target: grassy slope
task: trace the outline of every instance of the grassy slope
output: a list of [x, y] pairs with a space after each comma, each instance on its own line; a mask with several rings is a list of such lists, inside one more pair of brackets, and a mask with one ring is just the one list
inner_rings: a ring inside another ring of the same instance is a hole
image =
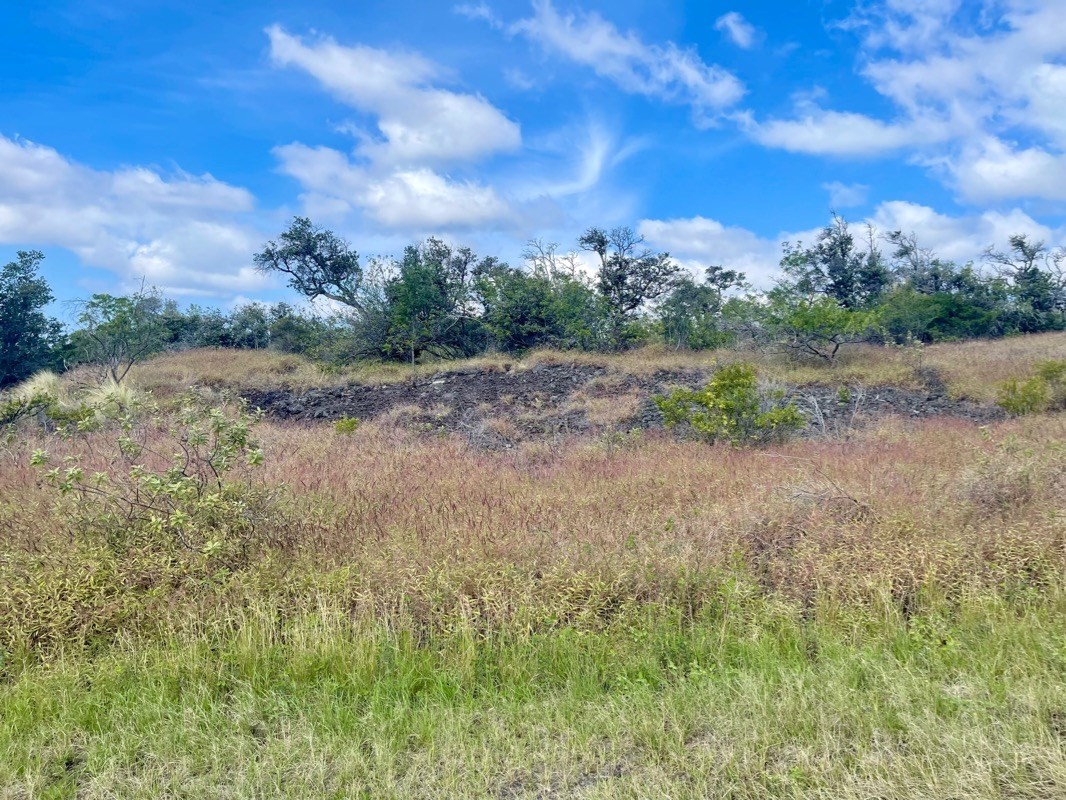
[[[1066, 595], [1066, 414], [975, 427], [956, 421], [887, 422], [846, 442], [800, 442], [760, 452], [669, 441], [531, 443], [509, 454], [480, 452], [462, 443], [367, 424], [350, 438], [324, 428], [262, 425], [264, 486], [288, 485], [279, 530], [299, 544], [268, 548], [241, 573], [216, 574], [203, 559], [149, 550], [114, 554], [76, 535], [27, 464], [37, 446], [107, 471], [106, 433], [64, 442], [25, 432], [0, 452], [0, 797], [841, 797], [1066, 797]], [[927, 352], [957, 388], [1001, 379], [1041, 358], [1061, 357], [1066, 337], [1037, 337], [987, 345], [953, 345]], [[202, 369], [207, 382], [271, 379], [272, 354], [226, 355], [200, 352], [144, 365], [140, 380], [172, 386], [180, 370]], [[611, 360], [620, 369], [655, 369], [663, 360], [645, 352]], [[861, 352], [847, 368], [872, 378], [880, 366]]]
[[[568, 362], [602, 364], [622, 373], [648, 373], [664, 369], [703, 369], [718, 361], [741, 359], [755, 361], [765, 376], [789, 383], [860, 383], [870, 385], [893, 385], [919, 388], [924, 385], [915, 368], [931, 368], [941, 374], [953, 396], [988, 402], [995, 399], [996, 384], [1010, 378], [1027, 378], [1036, 362], [1047, 359], [1066, 359], [1066, 332], [995, 340], [937, 344], [916, 352], [882, 347], [856, 347], [842, 354], [832, 368], [818, 362], [796, 363], [775, 355], [733, 351], [681, 352], [649, 347], [618, 355], [539, 351], [520, 359], [501, 355], [420, 365], [412, 373], [423, 378], [442, 370], [501, 369], [525, 369], [539, 363]], [[350, 381], [370, 384], [409, 380], [413, 369], [403, 365], [361, 365], [335, 375], [327, 373], [300, 357], [265, 351], [237, 351], [204, 349], [160, 356], [136, 368], [135, 379], [140, 386], [167, 394], [182, 390], [192, 383], [243, 388], [267, 388], [280, 385], [299, 387], [326, 386]]]

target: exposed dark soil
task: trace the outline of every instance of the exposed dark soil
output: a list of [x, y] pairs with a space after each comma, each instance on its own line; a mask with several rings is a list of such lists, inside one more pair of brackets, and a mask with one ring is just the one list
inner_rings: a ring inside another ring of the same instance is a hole
[[[442, 372], [427, 380], [379, 385], [344, 385], [298, 392], [287, 389], [246, 391], [245, 398], [275, 418], [306, 421], [354, 418], [366, 421], [391, 414], [398, 423], [422, 429], [462, 433], [481, 446], [502, 447], [527, 439], [596, 431], [662, 428], [661, 418], [652, 398], [676, 386], [698, 387], [710, 377], [704, 370], [664, 371], [642, 376], [620, 373], [601, 366], [574, 364], [541, 364], [522, 370], [461, 370]], [[1000, 408], [951, 399], [937, 375], [928, 373], [921, 375], [927, 387], [920, 391], [895, 387], [865, 387], [803, 386], [791, 388], [791, 397], [809, 418], [808, 435], [841, 435], [877, 419], [892, 415], [914, 418], [948, 416], [984, 423], [1003, 417]]]

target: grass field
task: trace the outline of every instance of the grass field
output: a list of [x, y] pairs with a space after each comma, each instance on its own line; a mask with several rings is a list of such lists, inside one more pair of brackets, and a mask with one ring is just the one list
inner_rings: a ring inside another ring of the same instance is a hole
[[400, 364], [367, 364], [330, 373], [298, 356], [262, 351], [191, 350], [157, 357], [135, 368], [134, 381], [143, 388], [170, 394], [197, 383], [208, 386], [257, 389], [281, 386], [308, 388], [348, 382], [377, 384], [425, 378], [443, 370], [504, 369], [528, 369], [538, 364], [563, 362], [602, 365], [620, 373], [645, 374], [661, 370], [706, 369], [715, 363], [741, 359], [757, 363], [763, 376], [789, 383], [855, 383], [912, 387], [925, 385], [915, 370], [932, 369], [941, 375], [952, 395], [980, 401], [994, 401], [997, 382], [1029, 376], [1036, 361], [1066, 358], [1066, 332], [992, 340], [938, 344], [916, 349], [857, 346], [843, 352], [834, 365], [828, 366], [817, 360], [805, 363], [774, 353], [724, 350], [699, 352], [669, 350], [655, 345], [619, 354], [535, 351], [520, 359], [502, 354], [471, 359], [420, 364], [413, 368]]
[[[64, 438], [24, 424], [0, 448], [0, 798], [222, 797], [571, 798], [1066, 798], [1066, 414], [1025, 416], [980, 427], [966, 421], [885, 419], [842, 440], [806, 440], [758, 450], [705, 445], [658, 434], [529, 442], [509, 452], [479, 450], [458, 437], [423, 434], [372, 421], [346, 436], [331, 427], [262, 422], [252, 430], [264, 464], [241, 471], [235, 509], [251, 517], [239, 552], [182, 547], [144, 527], [135, 536], [76, 493], [60, 494], [31, 463], [47, 451], [52, 465], [122, 478], [114, 427]], [[952, 389], [980, 399], [1042, 358], [1062, 357], [1063, 336], [929, 348], [922, 358], [937, 365]], [[224, 355], [201, 351], [145, 364], [137, 381], [165, 392], [182, 369], [217, 386]], [[276, 380], [274, 354], [232, 355], [227, 380]], [[871, 350], [836, 368], [889, 375], [895, 362], [875, 364]], [[174, 443], [165, 424], [142, 426], [151, 448], [166, 455]], [[647, 352], [613, 361], [618, 369], [643, 369]]]

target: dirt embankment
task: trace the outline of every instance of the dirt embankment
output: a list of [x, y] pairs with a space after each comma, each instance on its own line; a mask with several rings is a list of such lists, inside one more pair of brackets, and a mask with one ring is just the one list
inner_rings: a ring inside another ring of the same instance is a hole
[[[648, 375], [624, 374], [602, 366], [575, 364], [540, 364], [523, 370], [449, 370], [419, 381], [374, 385], [351, 384], [297, 392], [286, 389], [248, 391], [244, 397], [276, 418], [307, 421], [352, 418], [366, 420], [388, 417], [402, 425], [461, 433], [484, 446], [501, 446], [531, 438], [611, 430], [647, 429], [661, 427], [661, 418], [652, 398], [676, 386], [701, 387], [710, 376], [704, 370], [661, 371]], [[983, 423], [1003, 417], [1000, 409], [950, 398], [935, 373], [921, 375], [927, 388], [804, 386], [790, 388], [790, 395], [809, 419], [809, 435], [835, 435], [892, 414], [908, 417], [951, 416]]]

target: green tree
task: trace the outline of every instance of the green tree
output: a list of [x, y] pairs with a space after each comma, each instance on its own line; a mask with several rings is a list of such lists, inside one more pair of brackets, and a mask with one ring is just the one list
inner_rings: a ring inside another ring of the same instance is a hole
[[609, 316], [611, 346], [616, 349], [623, 348], [631, 337], [631, 324], [647, 302], [660, 298], [669, 291], [681, 268], [665, 253], [655, 253], [644, 246], [644, 237], [636, 235], [629, 227], [615, 228], [609, 232], [595, 227], [588, 229], [579, 239], [580, 247], [597, 255], [600, 261], [597, 276], [597, 288], [605, 301]]
[[834, 214], [832, 221], [822, 230], [813, 246], [805, 247], [800, 243], [785, 242], [781, 265], [786, 277], [798, 293], [809, 296], [819, 294], [829, 297], [845, 308], [858, 309], [872, 306], [891, 282], [891, 273], [877, 245], [873, 230], [868, 225], [865, 246], [861, 246], [856, 240], [846, 220]]
[[257, 269], [265, 274], [278, 273], [288, 276], [288, 285], [311, 300], [322, 297], [353, 308], [359, 308], [361, 304], [360, 290], [363, 278], [358, 254], [350, 249], [349, 244], [331, 231], [317, 227], [306, 217], [296, 217], [276, 241], [269, 241], [254, 258]]
[[830, 363], [834, 362], [842, 346], [869, 341], [880, 323], [880, 312], [876, 310], [856, 310], [845, 308], [829, 297], [805, 297], [778, 287], [768, 294], [768, 301], [762, 310], [762, 329], [772, 343], [794, 353], [816, 356]]
[[1050, 251], [1042, 241], [1034, 240], [1024, 234], [1016, 234], [1009, 237], [1009, 249], [1003, 252], [990, 246], [985, 253], [985, 259], [1010, 286], [1019, 328], [1023, 332], [1036, 332], [1066, 327], [1066, 274], [1062, 271], [1066, 255], [1063, 251]]
[[0, 268], [0, 388], [19, 382], [52, 363], [53, 353], [62, 340], [62, 329], [59, 323], [47, 317], [41, 310], [54, 299], [46, 280], [37, 274], [44, 255], [38, 251], [18, 251], [16, 260]]
[[705, 280], [700, 284], [688, 275], [677, 278], [670, 293], [657, 308], [661, 333], [667, 344], [677, 348], [708, 349], [724, 345], [733, 337], [723, 329], [721, 312], [723, 307], [724, 293], [731, 288], [742, 288], [745, 284], [745, 274], [731, 270], [726, 270], [719, 266], [710, 266], [705, 272]]
[[468, 247], [454, 248], [432, 237], [420, 245], [408, 246], [393, 275], [386, 280], [384, 288], [389, 324], [387, 342], [390, 356], [410, 359], [413, 363], [425, 352], [446, 357], [470, 354], [483, 344], [482, 330], [473, 306], [473, 283], [475, 271], [488, 272], [496, 266], [495, 258], [479, 259]]
[[474, 282], [476, 297], [482, 308], [481, 318], [487, 332], [500, 349], [509, 352], [521, 352], [540, 346], [559, 345], [563, 337], [563, 325], [560, 317], [555, 288], [551, 279], [543, 274], [534, 274], [499, 263], [491, 268], [479, 270]]
[[109, 377], [117, 383], [121, 383], [135, 364], [146, 357], [163, 349], [168, 342], [169, 331], [164, 314], [166, 304], [157, 291], [143, 289], [129, 296], [115, 296], [107, 294], [96, 294], [82, 303], [78, 318], [79, 328], [70, 337], [82, 361], [102, 366]]

